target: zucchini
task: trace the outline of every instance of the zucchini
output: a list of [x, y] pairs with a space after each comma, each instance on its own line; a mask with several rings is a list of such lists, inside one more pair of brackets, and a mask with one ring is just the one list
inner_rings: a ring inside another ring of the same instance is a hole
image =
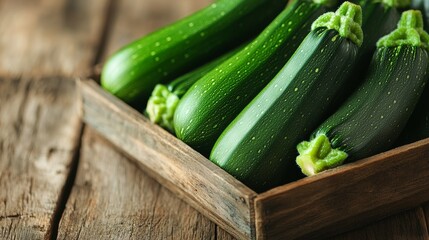
[[232, 122], [225, 130], [216, 142], [210, 156], [210, 160], [254, 190], [259, 192], [287, 182], [293, 180], [298, 169], [294, 163], [294, 157], [295, 147], [299, 139], [306, 135], [324, 119], [326, 111], [332, 106], [334, 97], [347, 82], [347, 74], [354, 63], [358, 52], [358, 47], [362, 42], [361, 18], [362, 19], [361, 7], [346, 1], [339, 7], [337, 11], [324, 14], [313, 23], [312, 29], [291, 58], [270, 82], [246, 107]]
[[297, 0], [291, 2], [261, 34], [242, 50], [196, 82], [183, 97], [176, 110], [174, 117], [174, 126], [177, 137], [204, 155], [208, 155], [214, 143], [224, 129], [252, 99], [275, 75], [290, 57], [304, 37], [308, 34], [312, 21], [326, 11], [327, 7], [332, 5], [336, 1], [328, 0]]
[[188, 73], [174, 80], [167, 85], [161, 84], [156, 85], [147, 103], [145, 112], [151, 121], [152, 122], [159, 125], [174, 134], [173, 122], [173, 118], [178, 102], [190, 87], [198, 80], [210, 71], [243, 48], [245, 46], [241, 46], [235, 49]]
[[415, 106], [427, 81], [429, 62], [428, 52], [429, 36], [423, 29], [422, 15], [420, 11], [410, 10], [403, 13], [398, 24], [398, 28], [378, 41], [377, 48], [364, 82], [348, 99], [341, 107], [315, 130], [311, 137], [311, 142], [304, 141], [297, 146], [299, 154], [296, 161], [305, 175], [312, 175], [337, 166], [343, 164], [346, 160], [350, 162], [359, 159], [384, 151], [391, 147], [405, 125]]
[[286, 0], [219, 0], [205, 8], [187, 17], [137, 40], [125, 46], [110, 57], [103, 67], [101, 75], [101, 84], [103, 88], [130, 104], [138, 104], [146, 101], [156, 84], [168, 82], [237, 46], [257, 34], [269, 24], [286, 5]]

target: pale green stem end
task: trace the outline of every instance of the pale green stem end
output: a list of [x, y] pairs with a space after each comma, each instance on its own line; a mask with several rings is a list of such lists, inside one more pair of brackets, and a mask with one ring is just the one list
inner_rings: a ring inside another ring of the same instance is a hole
[[319, 135], [309, 142], [307, 141], [300, 142], [297, 147], [299, 154], [300, 155], [296, 158], [296, 162], [299, 166], [304, 174], [308, 176], [311, 176], [326, 170], [331, 169], [343, 164], [344, 160], [348, 157], [348, 154], [343, 151], [337, 149], [333, 149], [329, 140], [326, 135]]
[[312, 30], [319, 28], [325, 28], [335, 30], [338, 32], [341, 37], [348, 38], [358, 46], [360, 47], [363, 41], [363, 32], [361, 27], [362, 23], [362, 10], [359, 5], [348, 2], [344, 2], [337, 10], [336, 12], [329, 12], [322, 15], [312, 23]]
[[398, 23], [397, 29], [385, 36], [380, 39], [377, 43], [377, 47], [396, 47], [406, 45], [418, 47], [421, 47], [429, 51], [429, 34], [422, 28], [424, 27], [422, 13], [418, 10], [409, 10], [402, 13], [401, 18]]
[[411, 4], [411, 0], [382, 0], [381, 2], [386, 5], [395, 8], [409, 8], [410, 4]]
[[152, 122], [157, 124], [164, 128], [173, 133], [174, 132], [173, 121], [174, 113], [180, 100], [178, 96], [168, 90], [166, 86], [159, 84], [154, 88], [151, 96], [148, 101], [146, 109], [146, 112]]

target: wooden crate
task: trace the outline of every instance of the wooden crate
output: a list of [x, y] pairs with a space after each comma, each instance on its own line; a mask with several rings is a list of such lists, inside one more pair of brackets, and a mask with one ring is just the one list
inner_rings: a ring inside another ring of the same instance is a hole
[[144, 171], [227, 231], [239, 239], [307, 239], [325, 237], [347, 231], [362, 225], [419, 205], [429, 200], [429, 139], [417, 142], [310, 177], [275, 188], [260, 194], [253, 191], [166, 131], [155, 125], [139, 113], [116, 98], [104, 91], [94, 81], [81, 81], [80, 85], [83, 102], [84, 122], [94, 128], [139, 165]]

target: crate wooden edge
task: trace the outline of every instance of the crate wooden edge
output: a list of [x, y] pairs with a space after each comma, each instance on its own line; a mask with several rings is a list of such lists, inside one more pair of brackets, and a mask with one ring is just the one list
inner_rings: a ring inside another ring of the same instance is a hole
[[256, 235], [254, 220], [254, 200], [257, 194], [253, 191], [185, 144], [164, 130], [154, 125], [139, 113], [121, 101], [104, 91], [93, 80], [82, 80], [80, 84], [83, 106], [83, 122], [92, 127], [131, 159], [136, 162], [138, 166], [155, 179], [187, 202], [197, 210], [234, 236], [240, 239], [254, 239]]
[[315, 176], [302, 179], [293, 183], [278, 187], [261, 194], [255, 200], [255, 219], [257, 239], [282, 239], [286, 237], [290, 239], [311, 239], [317, 237], [327, 237], [353, 229], [372, 221], [379, 220], [390, 215], [419, 205], [429, 200], [429, 186], [426, 181], [429, 177], [429, 138], [394, 149], [338, 168]]

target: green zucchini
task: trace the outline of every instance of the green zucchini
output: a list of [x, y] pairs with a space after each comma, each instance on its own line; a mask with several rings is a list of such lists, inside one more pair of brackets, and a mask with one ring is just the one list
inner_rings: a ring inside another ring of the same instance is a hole
[[296, 160], [304, 174], [311, 175], [340, 165], [347, 161], [352, 161], [373, 155], [391, 147], [405, 125], [415, 106], [422, 92], [428, 77], [429, 58], [428, 53], [429, 36], [423, 29], [422, 15], [420, 11], [410, 10], [403, 13], [395, 31], [379, 40], [376, 51], [363, 84], [355, 91], [341, 107], [314, 131], [309, 142], [305, 141], [297, 145], [299, 155]]
[[270, 82], [246, 107], [232, 122], [225, 130], [216, 142], [209, 159], [254, 190], [259, 192], [295, 179], [298, 169], [294, 163], [294, 157], [295, 147], [299, 139], [306, 135], [324, 119], [326, 113], [332, 105], [334, 97], [347, 82], [347, 74], [352, 67], [357, 57], [358, 47], [362, 42], [361, 22], [362, 18], [361, 7], [345, 1], [336, 12], [325, 13], [313, 23], [312, 29], [291, 58]]
[[256, 35], [269, 24], [286, 5], [286, 0], [219, 0], [205, 8], [187, 17], [137, 40], [125, 46], [110, 57], [103, 67], [101, 75], [101, 84], [103, 88], [130, 104], [138, 104], [146, 101], [156, 84], [168, 82], [178, 77], [229, 50]]
[[252, 99], [275, 75], [290, 57], [309, 31], [311, 22], [326, 11], [327, 7], [331, 6], [336, 1], [328, 0], [297, 0], [290, 3], [286, 9], [281, 13], [275, 19], [260, 35], [241, 51], [204, 76], [192, 86], [179, 103], [174, 116], [174, 126], [177, 137], [204, 155], [208, 155], [214, 143], [224, 129]]
[[174, 134], [173, 121], [173, 116], [179, 101], [186, 92], [194, 83], [220, 64], [245, 47], [241, 46], [233, 50], [190, 72], [174, 80], [166, 85], [164, 84], [157, 84], [154, 89], [147, 103], [145, 112], [146, 114], [152, 122], [159, 125]]

